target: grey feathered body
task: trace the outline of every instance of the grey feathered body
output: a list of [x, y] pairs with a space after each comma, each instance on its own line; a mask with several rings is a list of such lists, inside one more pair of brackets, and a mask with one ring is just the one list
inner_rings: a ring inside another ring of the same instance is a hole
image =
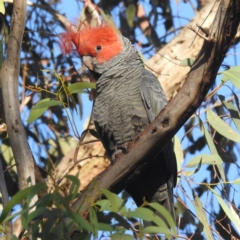
[[[124, 44], [123, 52], [117, 56], [109, 63], [105, 67], [104, 63], [98, 71], [101, 75], [97, 82], [97, 96], [94, 104], [93, 115], [93, 119], [102, 142], [110, 159], [115, 151], [125, 149], [125, 145], [132, 140], [153, 121], [156, 116], [164, 107], [168, 103], [158, 80], [152, 73], [145, 69], [143, 64], [137, 52], [128, 39], [120, 36]], [[156, 201], [162, 203], [174, 216], [172, 201], [173, 203], [172, 190], [176, 180], [176, 160], [173, 150], [172, 143], [169, 143], [158, 157], [152, 163], [127, 189], [139, 206], [142, 202], [144, 197], [149, 201]]]

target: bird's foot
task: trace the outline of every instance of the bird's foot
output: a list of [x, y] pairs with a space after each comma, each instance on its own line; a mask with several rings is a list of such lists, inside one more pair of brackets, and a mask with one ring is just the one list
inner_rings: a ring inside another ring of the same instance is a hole
[[121, 149], [116, 150], [112, 155], [111, 158], [111, 163], [112, 165], [115, 161], [118, 155], [123, 152]]

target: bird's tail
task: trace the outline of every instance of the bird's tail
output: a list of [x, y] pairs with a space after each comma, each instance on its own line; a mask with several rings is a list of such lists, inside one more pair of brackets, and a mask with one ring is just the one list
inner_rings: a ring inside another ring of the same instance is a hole
[[[156, 202], [162, 205], [163, 206], [168, 210], [172, 217], [175, 223], [176, 219], [176, 218], [174, 206], [173, 189], [173, 185], [172, 178], [170, 178], [168, 182], [159, 187], [158, 191], [155, 193], [152, 199], [152, 202]], [[160, 216], [163, 220], [164, 220], [164, 216]]]

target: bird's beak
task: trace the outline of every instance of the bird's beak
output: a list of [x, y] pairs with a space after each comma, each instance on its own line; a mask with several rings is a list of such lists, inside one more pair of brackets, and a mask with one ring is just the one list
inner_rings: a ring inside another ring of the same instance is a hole
[[84, 56], [83, 55], [82, 60], [84, 64], [88, 69], [93, 71], [94, 69], [93, 62], [93, 58], [90, 56]]

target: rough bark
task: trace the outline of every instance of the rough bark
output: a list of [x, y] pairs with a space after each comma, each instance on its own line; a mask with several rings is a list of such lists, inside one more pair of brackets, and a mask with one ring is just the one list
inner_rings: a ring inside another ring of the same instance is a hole
[[26, 10], [26, 1], [22, 0], [15, 0], [14, 3], [12, 17], [11, 22], [11, 26], [8, 43], [6, 60], [3, 64], [0, 73], [0, 83], [1, 81], [3, 99], [5, 119], [6, 121], [8, 134], [17, 166], [19, 188], [22, 189], [28, 186], [28, 179], [31, 179], [31, 183], [35, 185], [34, 166], [34, 161], [27, 141], [27, 137], [22, 122], [20, 115], [20, 108], [18, 94], [18, 82], [20, 66], [20, 52], [25, 24]]
[[[169, 141], [187, 120], [197, 109], [203, 100], [211, 86], [213, 85], [218, 70], [230, 46], [233, 39], [236, 34], [240, 19], [240, 4], [239, 0], [222, 0], [210, 29], [209, 41], [205, 40], [193, 66], [187, 76], [184, 84], [180, 91], [157, 117], [153, 123], [146, 129], [142, 133], [136, 140], [130, 143], [127, 154], [119, 154], [114, 165], [109, 167], [101, 174], [96, 179], [97, 186], [93, 190], [90, 186], [82, 193], [81, 197], [77, 199], [73, 205], [74, 208], [78, 208], [81, 204], [81, 211], [84, 212], [88, 210], [89, 204], [100, 196], [99, 188], [108, 188], [117, 192], [124, 188], [128, 179], [141, 172], [149, 161], [155, 157], [164, 146], [167, 141]], [[91, 201], [87, 197], [91, 196]]]
[[[168, 99], [170, 100], [175, 91], [178, 91], [183, 84], [186, 74], [190, 71], [190, 67], [184, 67], [179, 65], [181, 60], [186, 58], [190, 58], [195, 59], [203, 43], [203, 39], [198, 37], [196, 39], [196, 34], [188, 29], [188, 24], [182, 28], [178, 35], [171, 40], [166, 46], [162, 48], [150, 59], [145, 64], [150, 67], [153, 72], [163, 74], [157, 76], [163, 88]], [[219, 3], [215, 3], [215, 1], [210, 2], [201, 11], [196, 14], [195, 18], [191, 21], [189, 23], [193, 28], [197, 30], [196, 24], [200, 25], [203, 23], [202, 27], [209, 27], [212, 22], [217, 10]]]

